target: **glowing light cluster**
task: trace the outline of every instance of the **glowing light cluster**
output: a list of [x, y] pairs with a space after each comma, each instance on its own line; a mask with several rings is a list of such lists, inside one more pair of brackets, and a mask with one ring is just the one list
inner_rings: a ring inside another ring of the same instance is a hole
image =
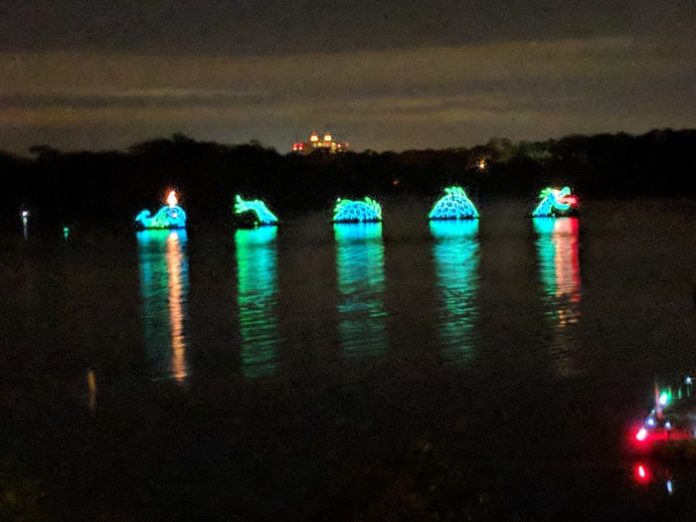
[[343, 199], [338, 199], [334, 210], [333, 223], [355, 223], [378, 222], [382, 221], [382, 210], [380, 204], [369, 197], [365, 197], [363, 201]]
[[135, 222], [137, 226], [143, 229], [166, 229], [185, 228], [187, 217], [186, 212], [179, 206], [175, 191], [171, 191], [167, 198], [167, 205], [160, 208], [156, 214], [152, 216], [150, 211], [146, 209], [141, 211], [135, 218]]
[[278, 219], [273, 212], [271, 212], [263, 201], [259, 200], [244, 200], [239, 194], [235, 198], [235, 212], [238, 216], [249, 212], [254, 214], [257, 225], [267, 226], [278, 224]]
[[577, 207], [577, 198], [571, 194], [571, 189], [565, 186], [560, 189], [549, 187], [542, 190], [539, 196], [540, 202], [532, 213], [532, 217], [553, 217], [571, 214]]
[[692, 377], [686, 376], [682, 383], [662, 389], [659, 389], [655, 384], [654, 395], [654, 406], [643, 422], [632, 430], [631, 435], [634, 449], [644, 452], [651, 452], [656, 445], [680, 441], [692, 443], [696, 441], [696, 425], [689, 415], [685, 415], [679, 404], [686, 399], [690, 401], [693, 394]]
[[479, 214], [475, 206], [466, 194], [463, 188], [456, 186], [445, 188], [445, 195], [437, 201], [428, 216], [430, 220], [445, 220], [474, 219], [478, 218]]
[[296, 142], [292, 144], [291, 151], [295, 153], [302, 153], [306, 154], [310, 153], [314, 150], [322, 150], [327, 151], [333, 154], [347, 150], [349, 145], [347, 142], [339, 142], [331, 133], [327, 131], [323, 133], [323, 138], [314, 130], [310, 135], [307, 141], [303, 142]]

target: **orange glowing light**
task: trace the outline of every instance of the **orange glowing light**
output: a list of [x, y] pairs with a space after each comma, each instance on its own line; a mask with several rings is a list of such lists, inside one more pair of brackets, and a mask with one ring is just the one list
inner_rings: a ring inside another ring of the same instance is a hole
[[176, 193], [173, 189], [169, 194], [166, 200], [168, 205], [172, 207], [176, 206], [178, 204], [178, 200], [176, 194]]

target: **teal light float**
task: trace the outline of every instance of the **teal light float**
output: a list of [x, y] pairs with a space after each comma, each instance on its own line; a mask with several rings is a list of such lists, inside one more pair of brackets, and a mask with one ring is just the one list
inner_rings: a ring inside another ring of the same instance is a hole
[[241, 195], [236, 195], [235, 200], [235, 205], [234, 210], [236, 215], [240, 217], [250, 217], [252, 226], [276, 226], [279, 222], [277, 217], [267, 206], [262, 200], [244, 200]]
[[566, 185], [560, 189], [551, 187], [544, 188], [539, 195], [540, 201], [532, 213], [532, 217], [550, 217], [569, 216], [576, 215], [578, 202], [576, 196], [571, 193], [571, 189]]
[[343, 199], [339, 198], [334, 208], [333, 223], [359, 223], [382, 222], [382, 212], [381, 205], [376, 201], [369, 197], [365, 197], [362, 201], [358, 200]]
[[473, 219], [478, 219], [479, 215], [478, 211], [473, 203], [468, 197], [464, 189], [458, 186], [452, 186], [445, 189], [445, 195], [436, 202], [428, 216], [429, 220], [450, 220]]
[[155, 215], [152, 217], [150, 211], [146, 209], [141, 211], [135, 218], [136, 226], [141, 229], [178, 229], [186, 227], [187, 214], [178, 204], [176, 193], [173, 189], [167, 197], [165, 206], [161, 207]]

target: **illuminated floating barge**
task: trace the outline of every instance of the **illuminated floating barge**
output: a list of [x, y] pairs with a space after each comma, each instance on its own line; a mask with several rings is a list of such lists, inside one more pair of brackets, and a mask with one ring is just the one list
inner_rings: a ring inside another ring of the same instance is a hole
[[445, 189], [445, 195], [438, 200], [433, 207], [428, 216], [429, 220], [449, 220], [478, 219], [479, 215], [478, 211], [473, 203], [468, 197], [464, 189], [458, 186], [452, 186]]
[[382, 209], [380, 203], [369, 197], [365, 197], [362, 201], [356, 200], [343, 199], [339, 198], [334, 208], [332, 223], [373, 223], [382, 221]]
[[171, 190], [166, 200], [166, 205], [160, 208], [153, 217], [150, 211], [146, 209], [139, 212], [135, 219], [136, 226], [140, 229], [146, 230], [149, 229], [181, 229], [186, 227], [187, 214], [178, 204], [176, 192]]
[[656, 384], [654, 392], [654, 406], [647, 417], [631, 431], [631, 439], [634, 449], [645, 453], [649, 453], [675, 447], [681, 447], [686, 443], [693, 452], [691, 456], [696, 457], [696, 395], [694, 387], [694, 379], [687, 374], [677, 385], [659, 389]]
[[236, 195], [234, 211], [240, 220], [240, 225], [256, 227], [261, 226], [277, 226], [279, 221], [277, 217], [267, 206], [262, 200], [244, 200], [241, 195]]
[[567, 185], [559, 189], [551, 187], [544, 188], [539, 195], [540, 200], [538, 204], [532, 212], [532, 217], [549, 217], [576, 216], [578, 213], [577, 209], [578, 203], [576, 196], [571, 193], [571, 190]]

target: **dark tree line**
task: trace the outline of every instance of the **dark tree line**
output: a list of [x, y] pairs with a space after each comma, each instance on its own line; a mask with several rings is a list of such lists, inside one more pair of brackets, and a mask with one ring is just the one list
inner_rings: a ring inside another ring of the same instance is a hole
[[570, 184], [581, 197], [631, 197], [639, 195], [679, 196], [696, 195], [696, 130], [655, 130], [637, 137], [623, 133], [565, 137], [554, 141], [513, 143], [505, 139], [494, 139], [482, 146], [436, 150], [411, 150], [398, 153], [369, 151], [331, 156], [316, 152], [308, 156], [283, 155], [256, 144], [226, 145], [210, 142], [199, 142], [180, 135], [135, 144], [126, 152], [62, 152], [47, 146], [32, 147], [30, 159], [0, 152], [0, 169], [3, 189], [2, 220], [17, 219], [20, 208], [26, 207], [44, 223], [88, 221], [128, 223], [140, 208], [157, 209], [168, 187], [177, 188], [193, 222], [230, 220], [233, 194], [263, 198], [282, 214], [329, 207], [337, 196], [373, 195], [385, 199], [406, 193], [435, 197], [447, 184], [458, 183], [470, 190], [476, 199], [490, 199], [502, 195], [534, 198], [540, 188], [549, 184]]

